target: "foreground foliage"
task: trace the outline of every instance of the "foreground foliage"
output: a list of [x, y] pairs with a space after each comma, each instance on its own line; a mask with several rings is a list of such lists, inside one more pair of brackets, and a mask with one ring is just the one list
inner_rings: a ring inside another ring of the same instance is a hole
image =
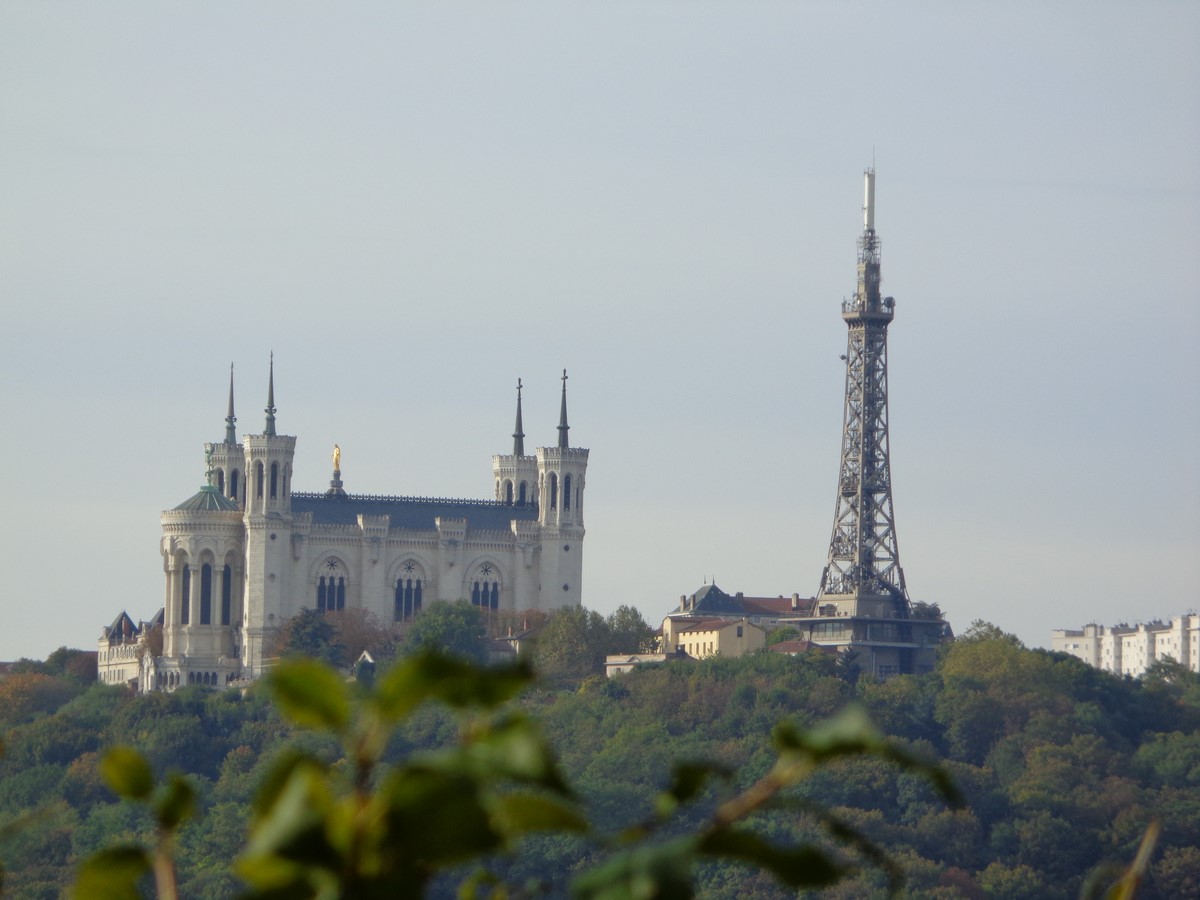
[[[433, 652], [405, 659], [380, 680], [375, 690], [356, 695], [338, 673], [315, 660], [286, 662], [267, 679], [274, 696], [291, 721], [337, 737], [344, 756], [333, 766], [313, 752], [286, 753], [269, 771], [256, 802], [249, 842], [235, 866], [254, 898], [422, 897], [435, 875], [481, 859], [481, 865], [464, 879], [466, 892], [502, 881], [486, 858], [518, 847], [527, 835], [538, 832], [578, 834], [605, 846], [605, 861], [574, 879], [572, 893], [582, 898], [691, 896], [695, 864], [702, 858], [733, 859], [763, 869], [791, 888], [827, 886], [848, 872], [823, 849], [808, 842], [780, 844], [742, 825], [830, 760], [866, 754], [926, 776], [945, 797], [956, 795], [943, 773], [883, 740], [858, 710], [849, 710], [815, 730], [781, 726], [776, 732], [777, 759], [767, 773], [743, 791], [727, 796], [700, 824], [681, 835], [657, 837], [683, 807], [703, 794], [708, 779], [726, 775], [719, 765], [693, 763], [677, 765], [668, 788], [657, 796], [654, 815], [613, 835], [595, 834], [535, 723], [507, 705], [533, 678], [526, 665], [486, 668]], [[155, 849], [136, 843], [107, 847], [84, 863], [76, 889], [83, 896], [136, 896], [138, 882], [153, 871], [159, 897], [177, 897], [170, 847], [174, 832], [190, 808], [192, 791], [178, 775], [156, 793], [149, 763], [133, 748], [118, 746], [105, 755], [101, 765], [109, 785], [124, 798], [151, 803], [158, 828]], [[460, 715], [460, 739], [450, 747], [410, 755], [394, 765], [384, 765], [384, 750], [394, 728], [430, 699], [446, 705]], [[901, 878], [870, 841], [843, 823], [828, 820], [832, 832], [887, 869], [896, 884]]]
[[[461, 880], [475, 876], [481, 893], [494, 882], [561, 894], [593, 890], [589, 877], [633, 886], [668, 872], [679, 840], [695, 893], [712, 898], [796, 896], [775, 876], [704, 840], [727, 802], [744, 796], [788, 755], [787, 730], [807, 729], [857, 703], [906, 753], [938, 758], [965, 794], [966, 807], [950, 810], [925, 778], [871, 756], [836, 756], [731, 827], [769, 848], [811, 847], [844, 876], [821, 897], [885, 896], [891, 871], [872, 862], [869, 846], [844, 841], [822, 824], [823, 816], [879, 845], [907, 879], [900, 893], [916, 897], [1098, 897], [1136, 855], [1152, 821], [1161, 825], [1138, 898], [1200, 896], [1200, 681], [1177, 666], [1161, 665], [1140, 682], [1116, 678], [1071, 659], [1025, 648], [1005, 636], [985, 633], [951, 647], [933, 675], [863, 682], [821, 655], [792, 658], [767, 655], [650, 667], [613, 681], [593, 679], [506, 694], [495, 706], [433, 702], [386, 714], [394, 724], [371, 731], [380, 699], [361, 701], [338, 679], [347, 713], [325, 710], [311, 728], [298, 729], [262, 691], [213, 693], [198, 688], [145, 697], [69, 680], [6, 685], [20, 704], [0, 706], [0, 729], [7, 755], [0, 760], [0, 851], [9, 895], [58, 898], [88, 856], [113, 844], [141, 848], [143, 867], [165, 847], [175, 860], [180, 896], [231, 897], [248, 888], [232, 862], [249, 850], [284, 860], [273, 871], [320, 882], [309, 866], [331, 872], [346, 863], [349, 846], [372, 866], [371, 841], [354, 837], [353, 797], [367, 797], [363, 810], [380, 810], [398, 798], [420, 804], [399, 773], [432, 767], [441, 783], [460, 765], [464, 798], [487, 828], [462, 837], [472, 856], [422, 862], [427, 895], [452, 897]], [[161, 780], [141, 804], [119, 799], [102, 776], [102, 761], [113, 746], [134, 746]], [[494, 761], [505, 749], [544, 742], [553, 749], [560, 786], [513, 775]], [[314, 833], [284, 829], [293, 819], [271, 811], [297, 795], [331, 821], [351, 823], [320, 834], [320, 853], [299, 852]], [[162, 806], [172, 771], [184, 773], [195, 796], [194, 812], [163, 842]], [[538, 830], [535, 817], [497, 813], [509, 796], [532, 796], [555, 829]], [[395, 671], [380, 673], [375, 698], [385, 696]], [[256, 837], [269, 822], [280, 826], [272, 842]], [[780, 745], [772, 745], [772, 728], [786, 722]], [[708, 760], [704, 767], [675, 766], [680, 760]], [[484, 769], [495, 777], [485, 783], [469, 780]]]

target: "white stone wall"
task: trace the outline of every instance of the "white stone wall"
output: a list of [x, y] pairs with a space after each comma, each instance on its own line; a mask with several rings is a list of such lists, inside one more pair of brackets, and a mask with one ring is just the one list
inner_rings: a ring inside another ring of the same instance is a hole
[[1200, 615], [1189, 614], [1171, 619], [1168, 623], [1159, 622], [1143, 623], [1134, 627], [1123, 625], [1109, 627], [1088, 624], [1082, 631], [1059, 629], [1052, 632], [1052, 650], [1069, 653], [1101, 669], [1134, 678], [1141, 677], [1157, 660], [1172, 659], [1183, 665], [1190, 671], [1200, 673]]

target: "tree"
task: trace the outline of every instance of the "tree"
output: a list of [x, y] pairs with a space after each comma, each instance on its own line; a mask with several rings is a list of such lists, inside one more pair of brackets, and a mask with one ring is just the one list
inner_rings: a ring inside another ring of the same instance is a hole
[[766, 641], [766, 646], [769, 647], [782, 642], [794, 640], [798, 639], [800, 632], [796, 627], [780, 625], [773, 629], [767, 634]]
[[651, 652], [654, 640], [654, 631], [646, 622], [639, 610], [629, 605], [622, 605], [606, 618], [606, 624], [610, 634], [608, 652], [613, 654], [624, 653], [638, 653]]
[[47, 674], [27, 671], [9, 675], [0, 680], [0, 723], [15, 724], [39, 713], [50, 713], [81, 691], [79, 684]]
[[537, 670], [552, 681], [562, 683], [577, 681], [589, 675], [602, 673], [607, 652], [612, 642], [611, 632], [605, 619], [596, 612], [580, 607], [564, 607], [553, 612], [537, 638], [534, 657]]
[[542, 610], [529, 609], [525, 610], [498, 610], [488, 612], [485, 616], [488, 637], [494, 639], [500, 639], [538, 629], [545, 624], [549, 617], [549, 613]]
[[91, 683], [97, 681], [97, 660], [96, 653], [61, 646], [47, 657], [46, 664], [53, 674], [65, 675], [87, 683]]
[[996, 640], [1003, 641], [1019, 648], [1024, 648], [1024, 644], [1015, 635], [1005, 632], [997, 626], [984, 620], [976, 619], [962, 635], [956, 638], [956, 643], [975, 643]]
[[487, 662], [486, 625], [482, 611], [465, 599], [453, 602], [435, 602], [425, 607], [416, 617], [404, 638], [403, 647], [406, 654], [413, 654], [425, 650], [436, 650], [461, 659], [480, 664]]
[[920, 601], [916, 601], [911, 604], [911, 613], [913, 618], [920, 619], [938, 619], [942, 618], [942, 612], [938, 603], [928, 603]]
[[344, 646], [339, 642], [336, 629], [326, 614], [312, 608], [305, 608], [286, 624], [280, 635], [280, 656], [304, 656], [323, 661], [335, 666], [340, 666], [346, 664], [346, 654]]
[[395, 655], [397, 638], [392, 628], [381, 623], [376, 615], [370, 611], [362, 608], [355, 607], [326, 613], [326, 617], [332, 625], [337, 636], [337, 640], [344, 648], [346, 661], [352, 663], [360, 657], [363, 651], [367, 651], [377, 660]]
[[[772, 841], [747, 824], [823, 764], [866, 754], [927, 775], [949, 800], [957, 799], [945, 776], [883, 738], [853, 709], [815, 729], [801, 730], [785, 723], [775, 730], [775, 762], [744, 789], [723, 791], [718, 804], [710, 802], [709, 784], [731, 778], [725, 766], [693, 762], [676, 764], [667, 787], [653, 798], [650, 816], [629, 824], [620, 840], [595, 831], [536, 724], [512, 705], [533, 674], [524, 663], [486, 669], [437, 653], [422, 653], [402, 659], [370, 692], [352, 692], [342, 676], [314, 660], [287, 660], [268, 676], [268, 685], [286, 714], [297, 724], [337, 738], [344, 751], [337, 765], [296, 747], [277, 761], [255, 806], [249, 841], [235, 868], [249, 886], [248, 898], [307, 897], [421, 897], [436, 876], [460, 896], [509, 895], [508, 886], [495, 868], [500, 856], [519, 853], [528, 836], [585, 836], [598, 848], [580, 862], [570, 890], [582, 900], [628, 897], [691, 897], [697, 868], [703, 861], [729, 861], [767, 872], [791, 890], [830, 886], [852, 871], [845, 861], [805, 834]], [[153, 835], [131, 835], [125, 844], [99, 851], [80, 866], [76, 896], [138, 896], [137, 883], [152, 873], [161, 899], [178, 896], [174, 848], [180, 824], [196, 807], [193, 787], [178, 775], [157, 787], [149, 762], [131, 747], [117, 747], [104, 756], [100, 767], [110, 787], [121, 797], [149, 805], [157, 826]], [[454, 746], [385, 764], [383, 754], [389, 734], [428, 701], [442, 702], [460, 719], [459, 739]], [[894, 891], [902, 879], [899, 871], [864, 834], [818, 811], [816, 818], [886, 874]]]
[[164, 643], [163, 627], [161, 623], [157, 623], [146, 631], [146, 642], [138, 648], [139, 660], [148, 654], [152, 659], [163, 655]]

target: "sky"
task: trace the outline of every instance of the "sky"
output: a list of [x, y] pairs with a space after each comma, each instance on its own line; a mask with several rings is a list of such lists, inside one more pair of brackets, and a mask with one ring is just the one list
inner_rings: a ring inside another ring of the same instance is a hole
[[843, 2], [44, 3], [0, 2], [0, 218], [2, 543], [8, 554], [0, 659], [43, 658], [61, 644], [89, 648], [120, 611], [148, 619], [163, 603], [159, 516], [204, 483], [203, 442], [222, 439], [230, 362], [235, 364], [239, 434], [261, 432], [269, 353], [274, 352], [279, 432], [296, 435], [295, 488], [324, 490], [336, 441], [349, 492], [489, 498], [492, 454], [510, 452], [517, 378], [524, 379], [526, 447], [555, 444], [561, 370], [567, 368], [572, 445], [589, 447], [583, 604], [604, 613], [631, 603], [654, 623], [707, 581], [758, 597], [816, 593], [832, 529], [844, 388], [842, 300], [853, 292], [863, 169], [875, 164], [884, 292], [897, 298], [889, 339], [891, 462], [900, 557], [912, 599], [939, 603], [957, 632], [984, 618], [1034, 646], [1048, 646], [1051, 629], [1167, 618], [1200, 607], [1200, 211], [1200, 5], [1186, 2], [847, 3]]

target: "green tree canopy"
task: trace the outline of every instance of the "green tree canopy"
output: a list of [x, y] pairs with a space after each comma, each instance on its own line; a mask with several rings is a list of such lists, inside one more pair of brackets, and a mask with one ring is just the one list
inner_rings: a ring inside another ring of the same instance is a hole
[[653, 631], [637, 608], [629, 605], [621, 605], [607, 617], [606, 624], [610, 633], [608, 652], [612, 654], [650, 652], [654, 640]]
[[437, 650], [474, 663], [485, 663], [489, 659], [486, 641], [486, 625], [482, 611], [465, 599], [453, 602], [435, 602], [428, 605], [418, 614], [403, 640], [403, 649], [406, 654], [411, 654], [424, 650]]
[[305, 608], [295, 617], [287, 623], [280, 637], [282, 644], [280, 656], [304, 656], [323, 661], [335, 666], [345, 665], [347, 661], [345, 647], [339, 642], [335, 626], [325, 614], [315, 609]]
[[535, 665], [540, 673], [555, 682], [567, 682], [581, 679], [589, 675], [602, 673], [606, 654], [612, 643], [612, 633], [609, 625], [599, 613], [580, 607], [565, 607], [553, 612], [536, 640]]

